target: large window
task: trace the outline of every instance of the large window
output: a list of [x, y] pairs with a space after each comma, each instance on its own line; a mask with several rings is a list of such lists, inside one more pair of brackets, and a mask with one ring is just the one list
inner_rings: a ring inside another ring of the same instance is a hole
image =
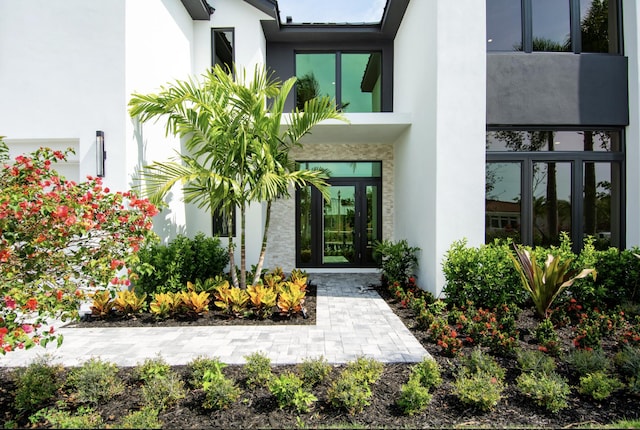
[[566, 232], [572, 239], [576, 247], [580, 247], [585, 236], [594, 236], [598, 247], [623, 246], [621, 229], [623, 208], [623, 147], [621, 143], [621, 132], [614, 130], [583, 130], [579, 131], [557, 130], [510, 130], [488, 130], [487, 139], [485, 241], [508, 237], [519, 243], [548, 246], [558, 244], [560, 232]]
[[358, 53], [336, 52], [324, 53], [296, 53], [296, 75], [298, 79], [296, 90], [296, 105], [299, 109], [303, 108], [305, 101], [318, 96], [328, 96], [335, 99], [340, 109], [345, 112], [381, 112], [381, 53], [377, 52]]
[[526, 52], [545, 51], [620, 53], [619, 40], [620, 0], [487, 0], [487, 51], [522, 51]]

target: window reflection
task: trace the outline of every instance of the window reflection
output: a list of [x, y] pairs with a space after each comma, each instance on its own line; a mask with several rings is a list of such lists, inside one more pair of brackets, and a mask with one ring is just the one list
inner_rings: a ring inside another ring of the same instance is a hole
[[213, 29], [214, 62], [214, 65], [220, 65], [224, 70], [233, 71], [234, 53], [233, 45], [234, 41], [234, 33], [233, 29]]
[[548, 246], [559, 244], [560, 232], [565, 232], [571, 236], [571, 163], [541, 162], [533, 165], [533, 235], [534, 245]]
[[298, 79], [296, 86], [296, 106], [300, 109], [302, 109], [306, 101], [316, 97], [329, 96], [327, 97], [336, 98], [336, 62], [335, 54], [331, 53], [316, 53], [312, 54], [296, 54], [296, 75]]
[[521, 50], [522, 42], [521, 0], [487, 0], [487, 51], [508, 51]]
[[569, 0], [532, 0], [532, 20], [533, 42], [533, 51], [571, 51], [570, 28], [570, 4]]
[[577, 151], [600, 152], [620, 152], [620, 133], [613, 131], [550, 131], [546, 130], [536, 131], [506, 130], [508, 131], [491, 131], [487, 133], [487, 139], [486, 143], [488, 151]]
[[486, 168], [485, 234], [485, 242], [489, 243], [496, 239], [512, 238], [516, 242], [521, 242], [520, 235], [521, 213], [521, 163], [487, 163]]
[[362, 54], [342, 54], [341, 61], [341, 106], [344, 112], [381, 112], [381, 102], [380, 98], [381, 88], [381, 55], [378, 53], [366, 53]]
[[617, 52], [615, 41], [610, 39], [609, 34], [609, 28], [610, 22], [615, 22], [615, 19], [610, 20], [610, 12], [614, 12], [615, 8], [609, 8], [609, 4], [612, 0], [581, 0], [580, 4], [581, 14], [580, 20], [581, 26], [582, 52], [600, 52], [605, 53], [609, 52], [613, 53]]
[[[302, 53], [296, 54], [296, 75], [298, 79], [296, 86], [296, 105], [298, 109], [302, 110], [306, 101], [318, 96], [328, 96], [335, 99], [340, 109], [346, 112], [381, 112], [381, 92], [381, 53], [334, 53]], [[340, 70], [336, 76], [336, 64], [340, 64]]]
[[584, 189], [583, 214], [583, 231], [585, 235], [589, 235], [595, 237], [595, 246], [599, 249], [606, 249], [611, 246], [618, 246], [620, 242], [619, 216], [620, 194], [620, 170], [617, 164], [586, 162], [584, 166], [583, 185]]

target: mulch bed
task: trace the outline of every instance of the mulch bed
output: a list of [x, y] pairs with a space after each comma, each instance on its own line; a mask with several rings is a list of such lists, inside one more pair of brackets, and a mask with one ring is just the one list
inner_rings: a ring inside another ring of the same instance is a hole
[[[330, 405], [327, 400], [327, 390], [344, 365], [335, 365], [329, 378], [313, 391], [319, 400], [311, 412], [304, 414], [279, 409], [273, 396], [265, 389], [247, 389], [242, 366], [230, 365], [223, 370], [227, 376], [235, 379], [244, 391], [240, 400], [226, 411], [210, 411], [202, 408], [203, 391], [190, 389], [186, 399], [178, 406], [162, 412], [160, 418], [165, 428], [284, 428], [330, 426], [337, 428], [356, 425], [368, 428], [412, 428], [491, 427], [495, 428], [518, 427], [538, 427], [549, 428], [572, 427], [586, 424], [598, 427], [621, 420], [640, 418], [639, 399], [629, 396], [623, 391], [602, 402], [596, 402], [578, 394], [574, 387], [570, 401], [570, 407], [555, 414], [538, 407], [516, 390], [515, 379], [519, 374], [515, 359], [500, 359], [500, 363], [505, 367], [507, 387], [498, 406], [490, 412], [481, 412], [462, 404], [452, 393], [453, 383], [460, 359], [441, 356], [439, 347], [427, 341], [424, 331], [416, 329], [412, 311], [403, 308], [383, 291], [379, 291], [399, 317], [437, 361], [442, 371], [443, 383], [433, 391], [433, 399], [426, 411], [412, 417], [404, 416], [395, 404], [401, 387], [407, 380], [411, 367], [407, 364], [386, 364], [382, 377], [372, 388], [371, 404], [361, 413], [352, 416]], [[121, 374], [129, 386], [124, 394], [97, 407], [109, 425], [115, 425], [123, 415], [142, 406], [140, 384], [132, 378], [132, 368], [121, 368]], [[16, 416], [12, 410], [10, 393], [14, 389], [9, 370], [0, 370], [0, 414], [5, 420]], [[529, 339], [529, 333], [536, 323], [533, 312], [523, 312], [519, 322], [522, 335], [520, 342], [523, 347], [534, 348]], [[294, 366], [274, 366], [275, 375], [290, 370], [294, 370]], [[173, 369], [189, 380], [186, 366], [178, 366]], [[561, 366], [558, 370], [563, 376], [570, 378], [569, 370]], [[569, 344], [568, 333], [561, 333], [565, 349]], [[25, 416], [18, 421], [19, 425], [30, 426]], [[263, 324], [258, 321], [246, 319], [241, 324]], [[222, 323], [231, 323], [218, 319], [210, 319]], [[471, 352], [467, 347], [464, 354]]]

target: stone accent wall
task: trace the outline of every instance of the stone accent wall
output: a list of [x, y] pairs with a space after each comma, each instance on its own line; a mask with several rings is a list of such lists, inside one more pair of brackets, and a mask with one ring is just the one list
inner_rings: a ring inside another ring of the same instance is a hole
[[[382, 229], [383, 239], [392, 239], [393, 233], [394, 185], [393, 180], [394, 175], [393, 146], [389, 144], [308, 144], [303, 148], [294, 148], [290, 154], [290, 158], [303, 161], [382, 161]], [[295, 237], [296, 233], [295, 206], [295, 192], [291, 190], [292, 198], [280, 200], [273, 203], [271, 217], [265, 267], [273, 268], [279, 266], [287, 272], [295, 267]]]

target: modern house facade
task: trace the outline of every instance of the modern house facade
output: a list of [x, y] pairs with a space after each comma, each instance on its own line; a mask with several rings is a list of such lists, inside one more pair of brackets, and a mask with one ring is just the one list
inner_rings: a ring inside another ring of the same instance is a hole
[[[294, 198], [274, 203], [266, 266], [322, 271], [374, 271], [371, 249], [375, 239], [405, 240], [420, 248], [419, 284], [438, 294], [444, 285], [440, 262], [453, 242], [465, 238], [471, 246], [507, 236], [525, 244], [552, 244], [564, 230], [578, 247], [586, 235], [596, 236], [598, 246], [640, 246], [640, 89], [638, 83], [640, 11], [633, 0], [388, 0], [380, 23], [312, 24], [281, 21], [276, 0], [115, 0], [96, 2], [81, 0], [0, 1], [0, 131], [15, 154], [41, 145], [76, 148], [76, 155], [64, 168], [65, 175], [77, 180], [96, 173], [97, 161], [104, 162], [104, 182], [114, 190], [131, 189], [133, 176], [144, 164], [165, 160], [183, 149], [179, 139], [165, 135], [163, 123], [140, 125], [127, 115], [130, 94], [154, 92], [166, 82], [198, 75], [216, 63], [248, 68], [264, 64], [283, 80], [297, 75], [299, 84], [286, 106], [291, 109], [311, 95], [328, 94], [334, 97], [350, 122], [327, 121], [316, 126], [292, 155], [304, 167], [326, 167], [331, 173], [331, 200], [324, 203], [314, 188], [296, 190]], [[169, 207], [156, 217], [156, 230], [166, 240], [178, 234], [227, 234], [210, 215], [183, 203], [179, 187], [169, 195]], [[247, 255], [257, 261], [266, 207], [255, 203], [248, 213]], [[106, 159], [96, 152], [97, 131], [103, 132]]]

